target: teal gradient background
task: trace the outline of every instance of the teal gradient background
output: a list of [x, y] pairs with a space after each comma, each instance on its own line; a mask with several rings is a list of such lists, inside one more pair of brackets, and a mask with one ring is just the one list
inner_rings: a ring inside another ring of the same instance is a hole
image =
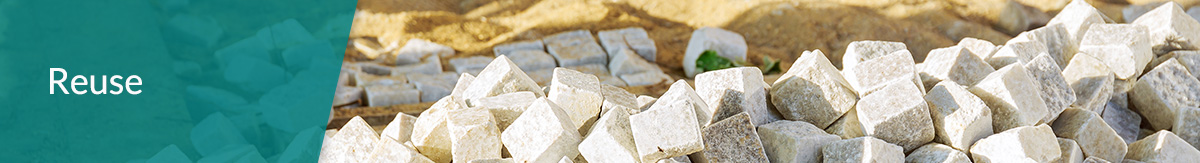
[[[0, 0], [0, 131], [0, 162], [158, 162], [195, 161], [216, 162], [315, 162], [321, 143], [356, 1], [351, 0]], [[104, 75], [138, 75], [143, 79], [142, 94], [105, 95], [49, 93], [50, 68], [65, 68], [70, 75], [94, 75], [97, 81]]]

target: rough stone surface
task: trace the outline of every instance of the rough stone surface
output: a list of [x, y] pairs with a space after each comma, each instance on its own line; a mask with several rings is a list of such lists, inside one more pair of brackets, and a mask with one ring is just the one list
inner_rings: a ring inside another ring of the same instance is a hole
[[703, 100], [689, 84], [684, 80], [677, 80], [670, 86], [666, 92], [661, 96], [647, 109], [643, 111], [643, 112], [660, 108], [670, 108], [679, 107], [693, 109], [692, 113], [695, 115], [698, 126], [705, 126], [709, 124], [713, 118], [714, 110], [709, 106], [703, 102]]
[[1000, 69], [990, 74], [974, 86], [970, 87], [969, 91], [978, 96], [992, 109], [993, 116], [993, 132], [1001, 132], [1013, 128], [1021, 126], [1031, 126], [1040, 123], [1045, 123], [1041, 121], [1048, 112], [1045, 105], [1040, 96], [1038, 89], [1029, 89], [1032, 88], [1039, 88], [1038, 83], [1031, 77], [1026, 69], [1018, 64], [1014, 64]]
[[764, 150], [763, 144], [760, 140], [756, 131], [755, 126], [752, 122], [752, 117], [748, 114], [743, 112], [713, 123], [702, 130], [704, 149], [697, 153], [691, 156], [699, 162], [768, 162], [768, 158]]
[[420, 100], [420, 92], [411, 85], [380, 85], [376, 86], [365, 87], [365, 100], [368, 106], [375, 107], [418, 103]]
[[[642, 162], [653, 162], [661, 159], [687, 155], [702, 150], [704, 146], [700, 130], [702, 122], [697, 118], [705, 116], [696, 113], [699, 108], [695, 105], [704, 105], [685, 82], [681, 81], [676, 84], [648, 110], [634, 115], [630, 116], [631, 132], [633, 134], [637, 150]], [[687, 90], [679, 91], [680, 87], [686, 87]]]
[[521, 50], [503, 54], [512, 60], [522, 70], [528, 72], [539, 70], [548, 69], [552, 68], [557, 67], [557, 64], [553, 57], [547, 53], [543, 51], [525, 50]]
[[1052, 125], [1054, 132], [1058, 136], [1075, 140], [1082, 150], [1085, 155], [1098, 157], [1110, 161], [1123, 161], [1127, 148], [1125, 143], [1122, 139], [1097, 113], [1079, 109], [1067, 109]]
[[1033, 79], [1039, 83], [1040, 97], [1046, 105], [1048, 113], [1042, 120], [1044, 122], [1049, 122], [1057, 118], [1059, 114], [1077, 99], [1073, 90], [1063, 77], [1060, 67], [1055, 62], [1049, 54], [1044, 53], [1034, 58], [1024, 65]]
[[547, 36], [543, 38], [547, 51], [555, 58], [559, 65], [563, 67], [574, 66], [589, 64], [597, 64], [606, 65], [608, 56], [596, 41], [589, 30], [577, 30], [558, 33], [553, 35]]
[[654, 85], [671, 81], [671, 77], [661, 71], [649, 71], [633, 74], [619, 75], [618, 77], [628, 85], [626, 86], [641, 86]]
[[633, 114], [640, 113], [640, 107], [637, 106], [637, 97], [633, 94], [620, 87], [604, 84], [600, 85], [601, 93], [603, 97], [603, 103], [601, 106], [601, 110], [600, 114], [602, 115], [614, 109], [619, 109], [626, 110], [625, 114]]
[[692, 162], [688, 156], [677, 156], [679, 157], [675, 157], [658, 160], [656, 163], [692, 163]]
[[915, 85], [923, 92], [924, 86], [917, 72], [912, 55], [908, 50], [902, 50], [890, 54], [879, 56], [875, 58], [858, 63], [857, 65], [843, 70], [843, 74], [846, 80], [860, 96], [866, 96], [894, 82], [909, 82]]
[[1170, 128], [1175, 123], [1179, 110], [1184, 107], [1195, 107], [1200, 106], [1200, 81], [1193, 76], [1175, 59], [1171, 59], [1156, 67], [1141, 77], [1134, 86], [1129, 95], [1130, 103], [1134, 106], [1139, 113], [1149, 121], [1152, 128], [1158, 130]]
[[1178, 3], [1170, 2], [1160, 5], [1134, 20], [1130, 24], [1141, 25], [1147, 27], [1149, 31], [1148, 36], [1155, 54], [1164, 54], [1171, 51], [1179, 49], [1194, 49], [1200, 46], [1200, 22], [1186, 14], [1184, 10]]
[[588, 64], [584, 65], [564, 67], [566, 68], [593, 75], [597, 78], [601, 84], [608, 84], [616, 86], [626, 86], [627, 84], [619, 78], [614, 76], [611, 76], [609, 71], [606, 65], [602, 64]]
[[601, 31], [597, 34], [601, 44], [610, 57], [623, 49], [630, 49], [634, 51], [644, 59], [652, 62], [656, 60], [657, 51], [654, 40], [651, 39], [645, 29], [638, 27], [628, 27], [630, 28], [615, 29], [613, 30]]
[[561, 106], [571, 119], [577, 130], [587, 122], [594, 120], [600, 113], [603, 100], [603, 96], [600, 89], [600, 84], [598, 80], [595, 76], [574, 70], [563, 68], [555, 68], [553, 78], [550, 85], [550, 90], [548, 95], [548, 99]]
[[968, 91], [965, 87], [951, 81], [943, 81], [932, 88], [924, 98], [929, 108], [935, 130], [935, 142], [942, 143], [959, 150], [967, 150], [978, 140], [993, 134], [992, 117], [991, 109], [978, 97]]
[[[493, 51], [495, 56], [507, 55], [511, 55], [515, 52], [520, 51], [545, 51], [545, 46], [541, 40], [529, 40], [525, 41], [520, 41], [508, 43], [497, 45], [493, 47]], [[512, 57], [515, 58], [520, 58], [518, 57]]]
[[368, 73], [355, 73], [353, 77], [354, 86], [359, 87], [365, 87], [381, 85], [397, 85], [404, 84], [408, 83], [408, 79], [404, 75], [398, 76], [384, 76], [376, 75]]
[[462, 103], [453, 97], [445, 97], [435, 103], [428, 109], [419, 115], [414, 125], [411, 141], [415, 148], [422, 154], [436, 162], [444, 163], [452, 160], [451, 152], [452, 142], [449, 129], [447, 125], [447, 113], [452, 110], [468, 108]]
[[832, 142], [822, 147], [823, 162], [829, 163], [836, 162], [891, 162], [896, 163], [904, 161], [904, 152], [902, 147], [888, 143], [882, 140], [870, 136], [851, 139], [841, 140]]
[[853, 108], [858, 97], [850, 85], [830, 62], [820, 50], [807, 51], [797, 59], [789, 69], [778, 80], [774, 81], [770, 90], [770, 101], [781, 114], [783, 118], [790, 120], [803, 121], [811, 123], [819, 128], [826, 128], [840, 117]]
[[905, 44], [901, 42], [881, 41], [854, 41], [849, 44], [842, 59], [841, 68], [845, 70], [855, 67], [861, 63], [869, 60], [891, 54], [898, 51], [907, 51], [907, 48]]
[[504, 130], [525, 111], [528, 106], [534, 102], [537, 98], [532, 92], [522, 91], [520, 92], [508, 93], [495, 96], [482, 98], [474, 101], [468, 101], [469, 105], [490, 110], [497, 122], [497, 126], [502, 130]]
[[904, 82], [895, 82], [879, 91], [878, 93], [864, 96], [856, 107], [858, 119], [861, 123], [863, 134], [867, 136], [872, 136], [903, 147], [905, 151], [911, 151], [933, 140], [935, 133], [928, 106], [922, 97], [922, 91], [912, 84]]
[[1177, 134], [1180, 138], [1187, 142], [1197, 149], [1200, 149], [1200, 108], [1194, 107], [1187, 107], [1179, 109], [1178, 117], [1177, 121], [1173, 127], [1172, 132]]
[[922, 76], [922, 80], [925, 87], [932, 87], [942, 81], [952, 81], [966, 85], [973, 85], [995, 70], [981, 58], [967, 49], [960, 46], [953, 46], [946, 48], [934, 49], [925, 57], [927, 57], [918, 69], [920, 70]]
[[633, 52], [633, 50], [627, 49], [622, 49], [611, 55], [613, 55], [611, 60], [608, 65], [611, 75], [617, 76], [622, 75], [633, 74], [650, 71], [661, 71], [655, 64], [643, 59]]
[[362, 95], [364, 94], [364, 88], [359, 87], [338, 86], [335, 90], [335, 94], [333, 102], [333, 106], [339, 106], [348, 104], [355, 103], [362, 99]]
[[380, 136], [382, 138], [392, 139], [398, 142], [408, 142], [411, 137], [413, 128], [415, 123], [416, 123], [417, 117], [403, 113], [397, 113], [396, 117], [381, 131]]
[[1195, 76], [1200, 80], [1200, 76], [1197, 76], [1197, 74], [1200, 74], [1200, 51], [1176, 51], [1169, 54], [1173, 56], [1173, 58], [1180, 62], [1183, 66], [1187, 68], [1193, 76]]
[[1113, 85], [1115, 78], [1104, 63], [1100, 60], [1088, 54], [1081, 53], [1073, 57], [1067, 67], [1064, 68], [1062, 73], [1064, 78], [1070, 85], [1075, 94], [1076, 100], [1070, 105], [1073, 107], [1096, 112], [1101, 112], [1108, 100], [1111, 99], [1113, 92]]
[[402, 144], [397, 141], [389, 139], [381, 139], [370, 152], [370, 154], [361, 162], [399, 162], [422, 163], [434, 163], [432, 160], [414, 150], [411, 149]]
[[[958, 42], [957, 46], [964, 48], [970, 51], [974, 55], [978, 58], [982, 60], [987, 58], [998, 49], [998, 46], [988, 41], [970, 37], [965, 37]], [[931, 62], [931, 60], [926, 59], [925, 62]]]
[[971, 159], [964, 153], [949, 146], [941, 144], [931, 143], [932, 144], [925, 145], [908, 154], [905, 159], [905, 162], [939, 163], [970, 163]]
[[782, 120], [758, 126], [757, 131], [762, 142], [767, 156], [770, 162], [821, 162], [821, 147], [831, 142], [841, 140], [838, 136], [826, 133], [821, 129], [809, 123], [801, 121], [796, 121]]
[[420, 74], [407, 74], [408, 78], [412, 79], [411, 83], [420, 91], [420, 102], [435, 102], [443, 97], [448, 96], [453, 93], [454, 86], [456, 85], [458, 74], [451, 72], [442, 73], [434, 75]]
[[452, 143], [451, 150], [453, 162], [466, 162], [471, 160], [489, 158], [501, 158], [501, 154], [502, 144], [500, 138], [500, 131], [492, 114], [489, 110], [476, 108], [452, 110], [447, 113], [447, 121]]
[[425, 58], [430, 56], [435, 57], [449, 57], [454, 55], [455, 53], [454, 49], [444, 45], [442, 45], [421, 39], [411, 39], [407, 41], [405, 45], [396, 52], [395, 65], [407, 65], [419, 63], [421, 58]]
[[330, 146], [321, 148], [321, 154], [319, 162], [355, 162], [362, 161], [369, 156], [372, 150], [376, 148], [377, 143], [380, 139], [376, 133], [361, 117], [355, 116], [350, 120], [334, 135], [330, 139]]
[[1130, 152], [1124, 157], [1134, 160], [1146, 162], [1193, 162], [1200, 159], [1200, 151], [1193, 147], [1170, 131], [1161, 130], [1143, 139], [1137, 141], [1129, 145]]
[[1037, 126], [1028, 126], [1018, 127], [998, 133], [980, 140], [969, 150], [972, 156], [974, 162], [980, 163], [987, 162], [1049, 162], [1058, 159], [1061, 155], [1061, 151], [1059, 147], [1052, 144], [1058, 144], [1053, 131], [1046, 125], [1039, 125]]
[[1074, 140], [1062, 138], [1058, 138], [1058, 144], [1060, 148], [1061, 152], [1061, 157], [1057, 160], [1053, 162], [1057, 163], [1078, 163], [1083, 161], [1084, 155], [1081, 150], [1079, 145]]
[[449, 59], [449, 63], [455, 72], [460, 73], [458, 74], [464, 73], [477, 74], [490, 63], [493, 59], [492, 57], [482, 56], [475, 56], [471, 57]]
[[857, 115], [857, 110], [852, 108], [847, 113], [832, 124], [828, 127], [827, 127], [825, 131], [832, 134], [840, 136], [843, 139], [848, 139], [863, 136], [862, 126]]
[[476, 100], [480, 98], [519, 91], [526, 91], [533, 92], [538, 97], [544, 97], [546, 94], [541, 91], [541, 87], [532, 79], [523, 72], [512, 62], [506, 56], [500, 56], [493, 60], [471, 83], [466, 90], [462, 93], [464, 100]]
[[1126, 144], [1131, 143], [1137, 140], [1138, 133], [1140, 132], [1140, 126], [1143, 118], [1135, 112], [1127, 108], [1114, 105], [1105, 105], [1103, 112], [1099, 112], [1105, 122], [1123, 139]]
[[748, 48], [745, 40], [742, 35], [731, 31], [714, 27], [701, 27], [693, 32], [686, 49], [682, 62], [683, 68], [687, 77], [693, 77], [697, 74], [701, 73], [696, 66], [696, 61], [703, 52], [709, 50], [715, 51], [719, 56], [735, 62], [745, 62]]
[[617, 109], [604, 113], [589, 132], [589, 135], [580, 142], [578, 149], [583, 157], [589, 162], [603, 163], [632, 162], [639, 162], [640, 158], [636, 150], [634, 139], [630, 126], [629, 113], [627, 110]]
[[762, 73], [757, 67], [738, 67], [706, 72], [697, 75], [695, 79], [696, 89], [697, 93], [711, 109], [716, 112], [711, 121], [715, 122], [732, 115], [743, 112], [748, 113], [754, 125], [759, 125], [764, 124], [781, 119], [780, 115], [768, 108], [767, 99], [767, 90], [762, 78]]
[[1116, 79], [1128, 79], [1136, 77], [1145, 69], [1145, 65], [1154, 57], [1151, 51], [1150, 41], [1147, 35], [1148, 31], [1145, 26], [1125, 24], [1093, 24], [1082, 38], [1081, 37], [1079, 52], [1093, 55], [1106, 63], [1111, 71], [1116, 74]]
[[519, 117], [505, 130], [501, 134], [501, 139], [503, 143], [516, 162], [537, 162], [537, 163], [558, 161], [561, 157], [568, 156], [573, 157], [579, 154], [577, 147], [582, 139], [570, 118], [564, 110], [556, 104], [544, 98], [539, 98]]
[[515, 163], [512, 158], [507, 158], [499, 159], [494, 158], [490, 159], [480, 159], [469, 161], [469, 163]]
[[1034, 57], [1043, 53], [1048, 53], [1047, 47], [1044, 43], [1037, 40], [1032, 40], [1027, 37], [1015, 37], [1007, 42], [992, 55], [988, 58], [984, 59], [994, 68], [999, 69], [1008, 65], [1019, 62], [1026, 63]]

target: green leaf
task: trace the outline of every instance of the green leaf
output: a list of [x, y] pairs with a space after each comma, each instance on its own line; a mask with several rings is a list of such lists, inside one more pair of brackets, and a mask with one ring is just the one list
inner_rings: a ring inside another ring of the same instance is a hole
[[760, 68], [764, 74], [769, 74], [782, 72], [781, 68], [779, 65], [780, 61], [775, 60], [772, 58], [768, 56], [763, 56], [762, 61], [763, 59], [763, 64], [765, 64], [758, 68]]
[[734, 63], [728, 59], [720, 56], [714, 51], [708, 50], [702, 53], [696, 61], [696, 65], [702, 72], [723, 69], [728, 68], [735, 67]]

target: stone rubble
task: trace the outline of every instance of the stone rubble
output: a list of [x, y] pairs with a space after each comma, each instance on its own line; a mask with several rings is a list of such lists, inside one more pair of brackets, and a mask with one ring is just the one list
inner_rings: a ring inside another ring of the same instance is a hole
[[702, 53], [709, 50], [715, 51], [718, 56], [728, 59], [734, 62], [745, 62], [747, 54], [748, 47], [743, 36], [734, 32], [719, 28], [713, 27], [701, 27], [693, 32], [691, 37], [687, 45], [682, 62], [683, 69], [687, 77], [693, 77], [697, 74], [701, 73], [696, 66], [696, 62]]
[[770, 162], [821, 162], [821, 149], [824, 145], [834, 141], [841, 140], [838, 136], [826, 133], [821, 129], [809, 123], [801, 121], [780, 120], [778, 121], [758, 126], [757, 131], [762, 142], [767, 156]]

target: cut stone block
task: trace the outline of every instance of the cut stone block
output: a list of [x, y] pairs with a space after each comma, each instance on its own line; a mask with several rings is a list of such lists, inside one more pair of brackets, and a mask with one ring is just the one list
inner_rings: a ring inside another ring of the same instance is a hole
[[389, 54], [385, 54], [393, 50], [392, 48], [398, 48], [398, 46], [393, 46], [385, 47], [379, 43], [376, 39], [358, 38], [351, 40], [350, 46], [353, 46], [356, 52], [364, 57], [368, 59], [375, 59], [382, 55], [391, 55]]
[[549, 68], [547, 69], [537, 70], [527, 73], [530, 78], [540, 85], [549, 85], [552, 79], [553, 73], [553, 68]]
[[613, 30], [601, 31], [597, 34], [601, 44], [610, 57], [616, 57], [613, 55], [618, 55], [619, 51], [623, 49], [630, 49], [636, 52], [645, 60], [653, 62], [655, 59], [657, 52], [654, 40], [650, 39], [645, 29], [638, 27], [628, 27], [630, 28], [615, 29]]
[[858, 118], [857, 114], [857, 110], [852, 108], [844, 115], [838, 119], [828, 127], [825, 131], [828, 133], [840, 136], [843, 139], [847, 139], [864, 136], [861, 123]]
[[507, 158], [499, 159], [494, 158], [490, 159], [479, 159], [470, 161], [469, 163], [515, 163], [512, 158]]
[[477, 100], [480, 98], [515, 92], [522, 91], [526, 91], [533, 92], [538, 97], [544, 97], [545, 93], [541, 91], [541, 87], [532, 79], [522, 71], [512, 62], [505, 56], [499, 56], [490, 63], [476, 78], [463, 93], [464, 100]]
[[[493, 51], [495, 56], [507, 55], [511, 55], [518, 51], [540, 51], [545, 52], [545, 46], [541, 40], [528, 40], [526, 41], [520, 41], [503, 44], [497, 45], [493, 47]], [[512, 58], [520, 58], [518, 57], [509, 57]]]
[[612, 162], [639, 162], [640, 159], [636, 149], [633, 136], [630, 128], [629, 111], [621, 109], [616, 109], [604, 113], [596, 123], [594, 128], [592, 128], [587, 137], [579, 144], [578, 149], [583, 157], [589, 162], [605, 163]]
[[382, 131], [380, 135], [381, 138], [393, 139], [397, 142], [408, 142], [411, 137], [413, 128], [415, 123], [416, 123], [417, 117], [403, 113], [398, 113], [395, 117]]
[[1175, 123], [1179, 110], [1184, 107], [1193, 107], [1200, 106], [1200, 81], [1193, 76], [1176, 59], [1170, 59], [1152, 70], [1148, 72], [1139, 79], [1129, 94], [1130, 102], [1138, 112], [1150, 122], [1151, 129], [1161, 130], [1162, 129], [1169, 129]]
[[692, 163], [692, 162], [689, 157], [685, 155], [686, 156], [681, 156], [663, 159], [657, 161], [656, 163]]
[[857, 114], [864, 135], [878, 138], [903, 147], [905, 151], [911, 151], [933, 140], [935, 136], [935, 131], [928, 106], [922, 97], [922, 91], [909, 83], [903, 82], [896, 82], [882, 89], [877, 93], [864, 96], [856, 106]]
[[1186, 107], [1179, 110], [1178, 117], [1177, 121], [1173, 127], [1172, 132], [1177, 133], [1178, 136], [1186, 142], [1187, 142], [1197, 149], [1200, 149], [1200, 108], [1194, 107]]
[[832, 142], [822, 147], [822, 151], [824, 162], [892, 162], [896, 163], [904, 161], [904, 152], [902, 147], [888, 143], [882, 140], [869, 136], [867, 137], [860, 137], [852, 139], [841, 140]]
[[454, 70], [456, 72], [460, 74], [465, 73], [477, 74], [491, 62], [494, 58], [483, 56], [473, 56], [475, 57], [458, 58], [449, 60], [449, 63]]
[[[704, 105], [685, 82], [681, 80], [672, 86], [652, 108], [643, 112], [630, 116], [631, 131], [638, 154], [642, 162], [652, 162], [662, 159], [683, 156], [700, 151], [704, 148], [700, 127], [705, 121], [696, 118], [705, 116], [697, 113], [699, 109], [696, 105]], [[687, 91], [680, 91], [681, 87], [686, 87]]]
[[559, 65], [563, 67], [574, 66], [589, 64], [596, 64], [607, 65], [608, 56], [596, 41], [588, 30], [578, 30], [574, 31], [567, 31], [544, 37], [543, 40], [546, 46], [547, 51], [555, 58]]
[[907, 51], [907, 48], [905, 44], [901, 42], [881, 41], [854, 41], [849, 44], [842, 58], [840, 67], [844, 70], [848, 70], [853, 68], [860, 64], [860, 63], [894, 53], [900, 51]]
[[450, 130], [447, 124], [447, 113], [452, 110], [469, 108], [464, 104], [453, 97], [444, 97], [418, 116], [417, 121], [414, 123], [413, 132], [410, 140], [415, 147], [419, 152], [435, 162], [446, 163], [452, 160], [451, 152], [452, 142], [450, 134]]
[[[1108, 161], [1100, 158], [1098, 157], [1090, 157], [1090, 156], [1088, 157], [1081, 162], [1086, 163], [1112, 163]], [[1126, 159], [1127, 160], [1121, 161], [1124, 163], [1143, 163], [1140, 161], [1138, 161]]]
[[563, 109], [553, 102], [544, 98], [539, 98], [527, 108], [528, 109], [510, 125], [501, 135], [501, 139], [505, 147], [513, 157], [516, 162], [533, 162], [540, 163], [557, 161], [565, 156], [573, 157], [579, 155], [577, 147], [582, 139], [571, 119]]
[[952, 81], [943, 81], [932, 88], [924, 98], [929, 108], [935, 130], [935, 142], [942, 143], [959, 150], [966, 151], [978, 140], [993, 134], [992, 117], [991, 109], [978, 97], [968, 91], [966, 87], [957, 84]]
[[379, 86], [370, 86], [365, 88], [365, 101], [367, 106], [378, 107], [395, 105], [419, 103], [420, 97], [420, 92], [411, 85], [381, 85]]
[[921, 67], [919, 67], [922, 77], [923, 83], [925, 87], [932, 87], [942, 81], [953, 81], [965, 85], [973, 85], [995, 70], [990, 65], [977, 55], [972, 53], [969, 49], [958, 46], [952, 46], [952, 47], [936, 49], [930, 51]]
[[563, 107], [575, 126], [576, 129], [580, 129], [587, 121], [594, 121], [601, 111], [601, 106], [603, 102], [603, 96], [601, 93], [599, 80], [594, 76], [577, 71], [565, 68], [555, 68], [553, 78], [550, 85], [550, 91], [546, 98]]
[[356, 87], [382, 86], [391, 85], [402, 85], [408, 83], [408, 79], [404, 76], [380, 76], [368, 73], [356, 73], [354, 76], [354, 82]]
[[993, 68], [998, 69], [1017, 62], [1027, 63], [1033, 58], [1043, 53], [1048, 53], [1047, 46], [1043, 43], [1036, 40], [1032, 40], [1026, 37], [1016, 37], [1010, 40], [993, 54], [988, 58], [985, 59]]
[[821, 51], [815, 50], [810, 52], [806, 50], [780, 78], [773, 83], [770, 89], [770, 101], [783, 117], [789, 120], [803, 121], [808, 122], [820, 128], [826, 128], [840, 117], [852, 109], [858, 97], [852, 87], [829, 61]]
[[821, 129], [811, 124], [801, 121], [797, 121], [781, 120], [759, 126], [757, 129], [758, 135], [762, 142], [767, 156], [770, 162], [821, 162], [821, 148], [831, 142], [841, 140], [838, 136], [826, 133]]
[[724, 118], [739, 113], [744, 112], [750, 115], [752, 123], [757, 126], [781, 119], [780, 115], [777, 114], [767, 106], [767, 90], [762, 78], [762, 73], [757, 67], [737, 67], [711, 71], [698, 74], [695, 79], [696, 89], [697, 93], [704, 101], [709, 106], [716, 112], [712, 121], [719, 121]]
[[[373, 75], [384, 76], [391, 76], [392, 73], [395, 68], [389, 66], [371, 62], [361, 62], [357, 64], [360, 72], [360, 73], [357, 74], [365, 73]], [[399, 75], [395, 75], [398, 76], [403, 76], [403, 74]]]
[[421, 102], [435, 102], [443, 97], [449, 96], [452, 92], [453, 87], [456, 85], [458, 74], [450, 72], [438, 74], [437, 75], [415, 74], [407, 74], [408, 78], [413, 80], [409, 81], [421, 92]]
[[504, 130], [525, 111], [528, 106], [534, 102], [537, 98], [532, 92], [524, 91], [519, 92], [509, 93], [495, 96], [482, 98], [474, 101], [468, 101], [468, 105], [490, 110], [497, 122], [497, 126], [502, 130]]
[[1046, 52], [1058, 67], [1065, 67], [1068, 61], [1077, 53], [1078, 47], [1078, 41], [1071, 35], [1067, 31], [1063, 24], [1051, 24], [1022, 33], [1015, 37], [1022, 37], [1042, 43], [1048, 48]]
[[949, 146], [941, 144], [931, 143], [932, 144], [925, 145], [915, 150], [906, 156], [905, 162], [909, 162], [950, 163], [970, 163], [971, 159], [964, 153]]
[[661, 71], [649, 71], [633, 74], [621, 75], [618, 77], [628, 85], [626, 86], [641, 86], [656, 85], [662, 83], [668, 82], [672, 80], [671, 77]]
[[764, 151], [763, 145], [759, 138], [754, 125], [752, 122], [752, 117], [744, 112], [729, 117], [714, 123], [704, 128], [702, 132], [703, 137], [704, 149], [697, 153], [691, 157], [699, 162], [768, 162], [768, 158]]
[[1013, 128], [1021, 126], [1030, 126], [1043, 123], [1042, 119], [1048, 114], [1048, 110], [1040, 95], [1038, 82], [1034, 80], [1021, 63], [1007, 66], [996, 71], [986, 77], [977, 84], [969, 88], [969, 91], [978, 96], [992, 109], [993, 117], [992, 123], [994, 132], [1001, 132]]
[[1166, 3], [1166, 1], [1160, 1], [1158, 2], [1153, 2], [1137, 4], [1134, 4], [1127, 6], [1120, 11], [1122, 11], [1123, 21], [1128, 23], [1134, 21], [1142, 15]]
[[594, 75], [598, 79], [601, 84], [607, 84], [617, 86], [626, 86], [627, 84], [619, 78], [614, 76], [609, 75], [610, 73], [606, 65], [598, 64], [587, 64], [585, 65], [573, 66], [565, 67], [565, 68], [574, 70], [588, 74]]
[[902, 50], [858, 63], [857, 65], [843, 70], [843, 74], [846, 80], [860, 96], [866, 96], [894, 82], [908, 82], [917, 86], [918, 90], [924, 91], [924, 86], [917, 72], [913, 58], [910, 52], [906, 50]]
[[1096, 112], [1101, 112], [1107, 101], [1111, 98], [1113, 91], [1113, 83], [1115, 78], [1104, 63], [1100, 60], [1088, 54], [1080, 54], [1072, 58], [1068, 66], [1063, 69], [1062, 73], [1067, 83], [1069, 83], [1075, 94], [1076, 100], [1070, 106]]
[[686, 49], [682, 62], [683, 68], [687, 77], [693, 77], [702, 71], [696, 66], [696, 62], [702, 53], [709, 50], [715, 51], [718, 56], [728, 59], [734, 62], [745, 62], [747, 54], [748, 47], [743, 36], [734, 32], [714, 27], [701, 27], [693, 32]]
[[1129, 145], [1130, 152], [1125, 157], [1134, 160], [1149, 162], [1192, 162], [1200, 159], [1200, 151], [1193, 147], [1173, 133], [1165, 130], [1161, 130], [1143, 139], [1137, 141]]
[[455, 83], [450, 96], [452, 96], [457, 99], [463, 99], [462, 94], [467, 88], [475, 79], [475, 76], [474, 76], [470, 74], [460, 74], [457, 81]]
[[361, 99], [364, 92], [363, 88], [359, 87], [338, 86], [335, 90], [335, 96], [333, 102], [333, 106], [339, 106], [357, 102]]
[[602, 115], [606, 113], [611, 110], [617, 109], [626, 110], [626, 114], [635, 114], [640, 112], [640, 107], [637, 106], [637, 97], [633, 94], [619, 87], [605, 84], [600, 85], [601, 93], [604, 97], [603, 103], [601, 106], [601, 110], [600, 114]]
[[[957, 46], [962, 47], [968, 50], [979, 59], [985, 59], [991, 56], [998, 48], [998, 46], [989, 41], [979, 39], [970, 37], [965, 37], [958, 42]], [[931, 60], [926, 59], [925, 62], [930, 62]]]
[[1033, 79], [1039, 83], [1039, 91], [1042, 99], [1046, 106], [1048, 113], [1042, 120], [1042, 122], [1050, 122], [1056, 118], [1063, 110], [1076, 101], [1076, 97], [1074, 91], [1065, 80], [1059, 67], [1049, 54], [1043, 53], [1023, 65], [1028, 71]]
[[1137, 140], [1138, 132], [1139, 134], [1142, 120], [1141, 116], [1135, 112], [1125, 107], [1121, 107], [1116, 105], [1105, 105], [1103, 112], [1096, 112], [1101, 113], [1102, 119], [1123, 139], [1126, 144], [1131, 143]]
[[370, 155], [362, 162], [399, 162], [422, 163], [434, 163], [433, 161], [414, 150], [410, 149], [397, 141], [389, 139], [381, 139], [370, 152]]
[[1044, 125], [1018, 127], [998, 133], [980, 140], [975, 143], [969, 151], [971, 154], [974, 162], [1049, 162], [1058, 159], [1061, 155], [1061, 149], [1056, 144], [1058, 143], [1053, 131], [1049, 126]]
[[1122, 161], [1127, 151], [1125, 142], [1122, 139], [1097, 113], [1079, 109], [1067, 109], [1062, 114], [1058, 120], [1054, 121], [1052, 127], [1056, 135], [1062, 137], [1075, 140], [1081, 148], [1085, 155], [1098, 157], [1110, 161]]
[[1083, 161], [1084, 159], [1082, 151], [1076, 141], [1070, 139], [1058, 138], [1058, 144], [1061, 151], [1061, 155], [1058, 160], [1054, 161], [1056, 163], [1078, 163]]
[[657, 98], [645, 95], [639, 95], [637, 98], [637, 106], [639, 111], [643, 111], [646, 110], [656, 102]]
[[617, 76], [629, 74], [634, 74], [649, 71], [662, 71], [655, 64], [643, 59], [636, 54], [631, 50], [627, 49], [623, 49], [616, 52], [616, 54], [612, 54], [613, 56], [607, 68], [610, 70], [611, 75]]
[[501, 158], [501, 154], [502, 144], [500, 138], [500, 131], [492, 114], [488, 109], [470, 108], [468, 109], [462, 109], [452, 110], [447, 113], [447, 125], [449, 129], [452, 143], [451, 150], [453, 162], [466, 162], [471, 160], [489, 158]]
[[650, 108], [644, 111], [653, 110], [661, 108], [686, 108], [691, 109], [696, 118], [695, 119], [698, 126], [705, 126], [710, 123], [715, 113], [713, 109], [711, 109], [688, 83], [684, 80], [677, 80], [655, 102]]
[[558, 66], [553, 57], [547, 53], [543, 51], [523, 50], [515, 51], [503, 55], [511, 59], [515, 59], [513, 61], [521, 70], [528, 71], [533, 71], [537, 70], [550, 69]]
[[448, 57], [452, 56], [456, 53], [453, 48], [421, 39], [411, 39], [406, 42], [406, 44], [396, 52], [395, 63], [397, 65], [407, 65], [419, 63], [422, 58], [431, 57]]
[[[1168, 58], [1162, 59], [1162, 61], [1168, 60], [1172, 58], [1176, 59], [1177, 61], [1189, 70], [1189, 72], [1195, 76], [1196, 74], [1200, 74], [1200, 50], [1193, 50], [1191, 51], [1174, 51], [1163, 56], [1160, 56], [1160, 58], [1171, 56]], [[1154, 64], [1155, 67], [1163, 62], [1160, 62], [1158, 64]], [[1153, 67], [1149, 67], [1149, 69], [1153, 70]], [[1196, 78], [1200, 79], [1200, 77]]]
[[410, 74], [438, 74], [443, 72], [440, 58], [436, 56], [428, 56], [420, 63], [401, 66], [398, 66], [391, 70], [390, 74], [396, 76]]
[[1136, 77], [1145, 69], [1145, 65], [1153, 58], [1150, 42], [1148, 35], [1148, 30], [1145, 26], [1126, 24], [1093, 24], [1080, 41], [1079, 52], [1093, 55], [1106, 63], [1111, 71], [1115, 73], [1118, 79], [1127, 79]]
[[358, 162], [363, 161], [370, 155], [372, 150], [376, 148], [377, 144], [380, 139], [378, 135], [361, 117], [355, 116], [349, 120], [346, 124], [342, 126], [334, 136], [330, 138], [329, 146], [323, 146], [320, 153], [319, 162]]
[[1134, 20], [1133, 19], [1131, 24], [1140, 25], [1147, 27], [1149, 32], [1149, 40], [1152, 44], [1151, 46], [1155, 54], [1165, 54], [1171, 51], [1182, 49], [1194, 49], [1200, 46], [1200, 22], [1185, 13], [1184, 9], [1178, 3], [1172, 2], [1168, 2], [1160, 5]]

